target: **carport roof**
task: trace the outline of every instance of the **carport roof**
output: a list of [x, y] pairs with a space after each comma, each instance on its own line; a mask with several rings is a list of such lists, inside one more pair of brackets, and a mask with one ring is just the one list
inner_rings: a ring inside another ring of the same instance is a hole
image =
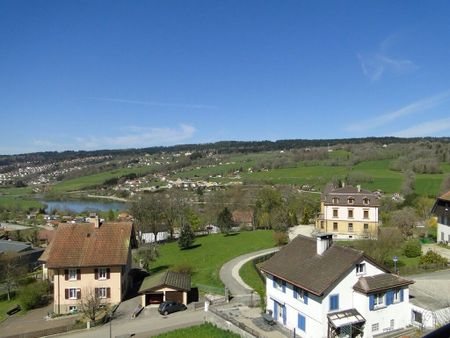
[[138, 293], [144, 293], [150, 291], [156, 291], [162, 288], [167, 287], [175, 289], [182, 291], [190, 291], [191, 287], [191, 276], [188, 274], [170, 271], [160, 273], [149, 276], [144, 279]]

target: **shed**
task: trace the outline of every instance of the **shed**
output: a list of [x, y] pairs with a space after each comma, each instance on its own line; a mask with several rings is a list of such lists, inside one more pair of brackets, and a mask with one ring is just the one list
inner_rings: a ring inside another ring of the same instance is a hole
[[167, 271], [146, 277], [143, 281], [139, 291], [142, 296], [142, 305], [143, 307], [155, 304], [159, 304], [165, 301], [176, 301], [181, 303], [187, 305], [188, 301], [188, 294], [191, 290], [191, 277], [189, 274], [170, 271]]

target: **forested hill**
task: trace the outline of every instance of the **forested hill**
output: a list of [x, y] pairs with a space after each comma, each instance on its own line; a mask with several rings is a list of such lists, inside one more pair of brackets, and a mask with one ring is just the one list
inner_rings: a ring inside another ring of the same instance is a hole
[[0, 155], [0, 165], [8, 165], [15, 161], [41, 161], [64, 160], [94, 156], [121, 155], [133, 155], [147, 153], [152, 154], [164, 152], [209, 151], [220, 153], [233, 153], [238, 152], [242, 153], [253, 152], [281, 150], [310, 147], [331, 146], [349, 144], [374, 143], [379, 144], [405, 143], [426, 142], [437, 142], [450, 143], [450, 137], [428, 137], [418, 138], [378, 137], [367, 137], [363, 138], [331, 139], [297, 139], [270, 141], [266, 140], [262, 141], [221, 141], [213, 143], [195, 144], [187, 144], [164, 147], [160, 146], [135, 149], [137, 148], [114, 150], [76, 151], [66, 151], [60, 152], [52, 151], [13, 155]]

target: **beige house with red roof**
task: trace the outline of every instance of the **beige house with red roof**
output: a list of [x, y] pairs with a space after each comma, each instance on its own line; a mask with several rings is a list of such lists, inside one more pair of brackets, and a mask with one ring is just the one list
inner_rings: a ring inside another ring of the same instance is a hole
[[51, 243], [44, 252], [40, 259], [44, 264], [44, 279], [47, 274], [54, 286], [54, 313], [61, 314], [76, 311], [82, 298], [94, 292], [106, 304], [116, 304], [120, 302], [125, 294], [129, 285], [129, 273], [131, 266], [131, 250], [136, 244], [133, 226], [131, 222], [106, 223], [102, 224], [97, 223], [67, 224], [60, 224]]

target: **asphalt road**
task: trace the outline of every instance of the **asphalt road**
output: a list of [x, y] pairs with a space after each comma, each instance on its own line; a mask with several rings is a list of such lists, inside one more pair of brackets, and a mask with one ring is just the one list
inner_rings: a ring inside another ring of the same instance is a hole
[[201, 325], [204, 321], [204, 314], [203, 310], [196, 310], [190, 309], [181, 312], [173, 313], [165, 317], [159, 314], [155, 307], [150, 309], [145, 309], [137, 318], [117, 321], [112, 321], [112, 326], [106, 325], [88, 330], [82, 330], [57, 336], [75, 338], [92, 338], [115, 337], [128, 334], [135, 334], [134, 338], [144, 338], [180, 328], [196, 325]]

